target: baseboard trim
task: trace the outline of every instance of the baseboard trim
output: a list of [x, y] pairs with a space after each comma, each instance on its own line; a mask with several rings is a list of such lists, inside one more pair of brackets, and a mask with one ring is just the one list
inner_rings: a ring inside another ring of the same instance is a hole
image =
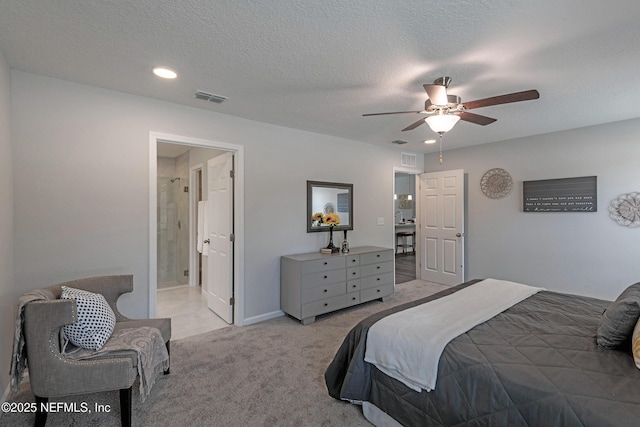
[[280, 317], [284, 316], [286, 314], [281, 310], [277, 310], [272, 312], [252, 317], [246, 318], [244, 319], [243, 326], [249, 325]]

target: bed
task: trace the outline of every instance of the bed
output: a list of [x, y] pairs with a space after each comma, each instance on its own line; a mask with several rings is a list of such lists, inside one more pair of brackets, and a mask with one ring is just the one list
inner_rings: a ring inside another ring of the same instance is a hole
[[[601, 319], [621, 314], [613, 312], [613, 306], [620, 307], [618, 300], [629, 301], [621, 295], [615, 303], [593, 298], [546, 291], [540, 291], [450, 341], [442, 352], [437, 369], [437, 383], [433, 391], [415, 391], [364, 360], [368, 331], [375, 323], [388, 316], [446, 296], [478, 284], [478, 279], [448, 289], [431, 296], [377, 313], [363, 320], [348, 333], [325, 373], [325, 381], [331, 397], [363, 405], [364, 416], [375, 425], [432, 426], [482, 425], [497, 426], [640, 426], [640, 370], [636, 367], [630, 346], [631, 334], [627, 325], [616, 343], [605, 348], [598, 344], [603, 327]], [[624, 306], [623, 320], [633, 328], [640, 314], [640, 283], [627, 288], [635, 287], [631, 305]], [[620, 332], [620, 324], [614, 322], [614, 328]]]

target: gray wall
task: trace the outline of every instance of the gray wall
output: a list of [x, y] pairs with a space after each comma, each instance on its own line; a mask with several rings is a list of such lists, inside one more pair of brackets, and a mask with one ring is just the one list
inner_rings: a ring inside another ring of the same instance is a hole
[[14, 240], [13, 217], [13, 186], [10, 120], [11, 91], [10, 86], [10, 68], [0, 52], [0, 346], [3, 350], [0, 354], [0, 394], [4, 395], [9, 385], [8, 370], [13, 339], [13, 332], [15, 313], [16, 296], [14, 290], [13, 244]]
[[[13, 135], [15, 182], [15, 275], [17, 286], [23, 291], [74, 278], [104, 274], [133, 273], [135, 278], [134, 292], [121, 299], [121, 310], [132, 316], [146, 316], [148, 302], [149, 132], [154, 131], [245, 146], [245, 191], [243, 195], [245, 207], [245, 320], [279, 311], [279, 257], [283, 254], [314, 251], [327, 244], [327, 233], [306, 233], [306, 180], [348, 182], [354, 185], [355, 231], [349, 235], [352, 246], [370, 244], [391, 247], [393, 240], [392, 217], [393, 167], [400, 164], [400, 151], [276, 126], [202, 110], [12, 70], [13, 105]], [[386, 218], [385, 226], [376, 225], [377, 216]]]
[[[637, 258], [640, 247], [640, 228], [630, 229], [619, 225], [609, 218], [608, 208], [612, 200], [621, 194], [640, 191], [640, 119], [619, 122], [448, 151], [444, 152], [444, 164], [440, 167], [437, 154], [425, 155], [425, 171], [432, 171], [463, 168], [468, 179], [466, 246], [467, 278], [495, 277], [544, 287], [565, 292], [583, 294], [613, 300], [627, 285], [640, 281], [640, 263]], [[598, 179], [598, 211], [594, 213], [523, 213], [522, 208], [522, 181], [587, 176], [594, 176]], [[508, 170], [514, 181], [514, 189], [507, 198], [495, 200], [487, 198], [481, 191], [480, 179], [487, 170], [497, 167]]]

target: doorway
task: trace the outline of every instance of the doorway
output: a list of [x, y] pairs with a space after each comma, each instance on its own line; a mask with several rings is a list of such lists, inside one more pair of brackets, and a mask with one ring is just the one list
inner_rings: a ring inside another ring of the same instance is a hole
[[393, 193], [394, 231], [395, 267], [395, 274], [396, 284], [415, 280], [417, 276], [416, 259], [417, 242], [416, 237], [416, 177], [421, 171], [409, 169], [394, 169], [394, 195]]
[[[180, 136], [151, 132], [149, 150], [150, 187], [149, 196], [150, 203], [149, 258], [149, 276], [150, 280], [149, 293], [149, 317], [156, 317], [158, 297], [156, 283], [158, 283], [158, 252], [159, 236], [158, 221], [169, 218], [159, 218], [163, 215], [158, 208], [158, 143], [185, 150], [200, 153], [207, 151], [231, 152], [233, 156], [234, 178], [234, 191], [239, 195], [243, 194], [244, 184], [244, 151], [242, 146], [215, 141], [203, 140]], [[244, 277], [241, 267], [244, 260], [244, 248], [243, 197], [237, 197], [232, 200], [233, 208], [234, 240], [232, 248], [232, 262], [229, 267], [231, 271], [233, 298], [230, 302], [234, 312], [234, 324], [240, 325], [244, 324]], [[204, 269], [202, 281], [198, 280], [200, 266], [205, 266], [206, 262], [198, 259], [194, 256], [190, 256], [188, 273], [190, 289], [200, 282], [204, 285], [206, 281], [206, 268]], [[187, 173], [189, 182], [191, 203], [186, 204], [193, 206], [195, 190], [205, 178], [192, 168]], [[189, 248], [195, 248], [197, 238], [196, 233], [197, 229], [191, 220], [191, 224], [183, 226], [189, 230]], [[187, 217], [193, 218], [193, 213]]]

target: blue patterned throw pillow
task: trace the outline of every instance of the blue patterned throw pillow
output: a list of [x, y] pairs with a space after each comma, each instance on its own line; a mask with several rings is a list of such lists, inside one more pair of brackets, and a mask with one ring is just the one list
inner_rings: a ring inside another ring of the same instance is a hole
[[62, 286], [62, 290], [61, 299], [75, 299], [77, 306], [78, 321], [70, 325], [63, 326], [63, 331], [68, 340], [76, 346], [92, 350], [99, 350], [111, 336], [116, 322], [115, 314], [107, 302], [103, 295], [64, 286]]

